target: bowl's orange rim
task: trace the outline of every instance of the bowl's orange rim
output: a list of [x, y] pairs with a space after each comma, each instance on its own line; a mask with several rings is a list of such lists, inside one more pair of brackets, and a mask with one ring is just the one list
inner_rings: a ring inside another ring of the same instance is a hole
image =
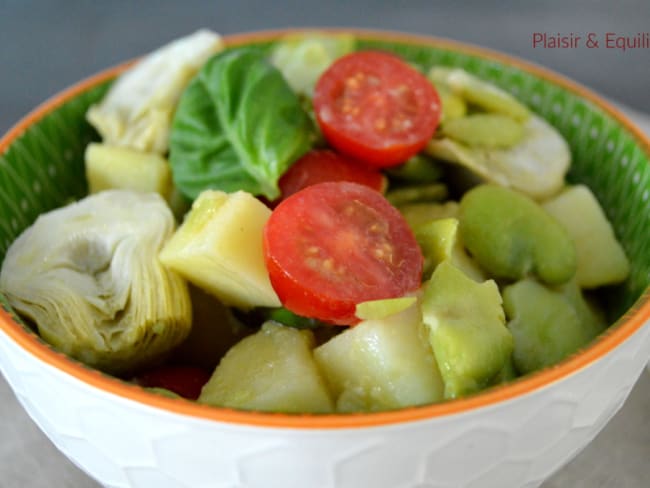
[[[287, 414], [243, 411], [209, 406], [150, 393], [139, 387], [111, 377], [71, 359], [51, 347], [16, 321], [0, 306], [0, 329], [24, 350], [50, 366], [54, 367], [95, 388], [166, 412], [214, 421], [260, 427], [302, 429], [333, 429], [383, 426], [429, 419], [468, 412], [483, 407], [488, 407], [534, 392], [576, 372], [608, 354], [638, 331], [650, 318], [650, 287], [646, 289], [636, 304], [593, 344], [558, 364], [512, 382], [467, 398], [441, 403], [368, 414], [291, 415]], [[315, 28], [266, 31], [228, 36], [224, 38], [227, 45], [236, 45], [267, 40], [291, 32], [310, 30], [353, 33], [362, 38], [375, 38], [404, 43], [410, 43], [458, 51], [467, 54], [495, 60], [518, 68], [559, 86], [591, 102], [615, 118], [632, 134], [650, 158], [650, 140], [623, 113], [583, 86], [548, 69], [506, 54], [448, 39], [387, 31], [357, 29], [331, 29]], [[96, 85], [113, 78], [127, 68], [134, 61], [129, 61], [103, 71], [76, 84], [47, 100], [16, 124], [0, 141], [0, 156], [31, 125], [62, 104]]]

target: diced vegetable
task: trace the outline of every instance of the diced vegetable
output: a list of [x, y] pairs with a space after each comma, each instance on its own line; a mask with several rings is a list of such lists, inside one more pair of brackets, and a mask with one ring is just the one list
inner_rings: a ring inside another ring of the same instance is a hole
[[160, 256], [162, 263], [176, 271], [194, 284], [219, 298], [224, 304], [245, 308], [260, 306], [280, 306], [279, 301], [270, 283], [262, 248], [262, 232], [271, 212], [267, 207], [248, 193], [240, 191], [231, 194], [207, 190], [196, 199], [184, 222], [161, 251]]
[[413, 305], [405, 310], [381, 319], [363, 321], [339, 334], [315, 350], [316, 361], [326, 377], [336, 399], [337, 410], [342, 412], [359, 411], [376, 411], [423, 404], [442, 400], [443, 392], [442, 380], [424, 329], [418, 305]]
[[502, 301], [496, 282], [490, 280], [479, 284], [468, 277], [461, 271], [447, 261], [443, 261], [435, 270], [430, 280], [425, 284], [422, 305], [423, 320], [428, 330], [430, 342], [445, 385], [445, 398], [455, 398], [477, 392], [488, 385], [503, 369], [509, 359], [513, 349], [512, 335], [505, 326], [505, 316], [501, 305]]
[[267, 321], [262, 327], [260, 331], [244, 339], [232, 348], [223, 359], [202, 391], [198, 401], [205, 404], [251, 410], [294, 413], [327, 413], [333, 411], [333, 404], [325, 382], [318, 369], [314, 360], [312, 350], [314, 343], [312, 331], [295, 329]]
[[85, 169], [90, 193], [97, 193], [103, 190], [112, 189], [125, 189], [143, 192], [156, 192], [169, 201], [172, 193], [172, 184], [171, 171], [167, 160], [159, 154], [143, 152], [125, 147], [113, 146], [97, 143], [92, 143], [87, 146], [85, 154]]
[[576, 246], [577, 263], [576, 278], [578, 285], [587, 288], [593, 288], [622, 282], [628, 276], [630, 268], [629, 262], [621, 245], [616, 238], [612, 227], [599, 203], [591, 191], [585, 185], [577, 185], [567, 189], [559, 195], [544, 203], [543, 208], [560, 222], [569, 234]]
[[493, 185], [481, 185], [464, 194], [460, 204], [460, 230], [466, 247], [482, 268], [495, 277], [517, 280], [533, 274], [550, 284], [558, 284], [566, 282], [574, 276], [576, 268], [576, 254], [575, 247], [566, 230], [538, 204], [521, 193], [506, 188]]
[[564, 291], [554, 291], [531, 279], [526, 279], [504, 288], [504, 308], [509, 319], [508, 326], [514, 338], [514, 348], [513, 357], [516, 368], [522, 375], [556, 363], [575, 352], [593, 339], [604, 327], [604, 323], [599, 315], [592, 311], [584, 301], [577, 286], [569, 287]]

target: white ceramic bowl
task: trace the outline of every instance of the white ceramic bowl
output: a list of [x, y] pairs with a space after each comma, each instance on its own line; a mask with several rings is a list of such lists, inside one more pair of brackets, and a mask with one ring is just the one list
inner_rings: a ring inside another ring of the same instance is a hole
[[[306, 488], [383, 488], [536, 487], [585, 447], [621, 406], [650, 357], [650, 337], [647, 262], [642, 263], [646, 239], [628, 246], [634, 266], [646, 266], [630, 287], [638, 291], [622, 290], [633, 307], [593, 344], [558, 365], [472, 397], [442, 404], [374, 414], [325, 416], [269, 414], [219, 409], [162, 397], [91, 370], [53, 350], [17, 320], [10, 310], [0, 309], [0, 368], [22, 405], [55, 445], [83, 470], [107, 487], [178, 488]], [[647, 206], [629, 221], [647, 218], [649, 143], [620, 113], [581, 87], [539, 68], [494, 53], [454, 43], [391, 34], [387, 37], [393, 42], [458, 53], [459, 59], [449, 55], [447, 61], [462, 60], [469, 69], [482, 70], [502, 81], [498, 73], [518, 73], [538, 84], [521, 95], [542, 112], [556, 113], [556, 92], [585, 103], [586, 111], [579, 107], [560, 107], [560, 115], [574, 125], [576, 113], [593, 124], [585, 129], [587, 140], [594, 130], [617, 130], [622, 142], [628, 141], [636, 159], [612, 155], [607, 164], [625, 160], [623, 171], [630, 171], [630, 185], [638, 179], [644, 187], [622, 189], [627, 197]], [[76, 110], [73, 102], [123, 69], [123, 65], [91, 78], [55, 97], [24, 119], [0, 141], [0, 154], [8, 154], [30, 136], [30, 128], [53, 112]], [[610, 177], [596, 175], [590, 180], [607, 202]], [[276, 34], [230, 38], [230, 44], [263, 40]], [[24, 227], [35, 215], [12, 219], [9, 227]], [[43, 173], [56, 185], [59, 165]], [[636, 234], [649, 237], [647, 219]], [[383, 37], [387, 34], [364, 32], [366, 38]], [[580, 132], [571, 139], [586, 145]], [[596, 125], [599, 116], [611, 125]], [[473, 59], [488, 59], [475, 66]], [[74, 157], [62, 150], [63, 159]]]

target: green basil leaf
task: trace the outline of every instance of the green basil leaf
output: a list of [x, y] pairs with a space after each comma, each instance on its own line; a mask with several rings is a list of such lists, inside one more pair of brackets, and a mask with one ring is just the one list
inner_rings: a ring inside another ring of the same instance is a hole
[[229, 192], [241, 190], [273, 200], [279, 196], [278, 179], [292, 163], [309, 150], [315, 137], [314, 126], [296, 94], [291, 89], [279, 71], [269, 63], [262, 51], [254, 48], [241, 48], [222, 52], [209, 60], [184, 91], [175, 113], [170, 140], [170, 161], [176, 186], [189, 198], [194, 199], [204, 190], [210, 188]]

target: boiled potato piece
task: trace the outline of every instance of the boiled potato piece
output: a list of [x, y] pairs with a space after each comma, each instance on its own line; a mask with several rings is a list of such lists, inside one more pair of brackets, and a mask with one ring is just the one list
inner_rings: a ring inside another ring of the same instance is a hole
[[502, 300], [496, 283], [491, 280], [480, 283], [476, 283], [448, 261], [444, 261], [438, 265], [431, 278], [425, 285], [422, 306], [423, 319], [429, 334], [429, 339], [445, 385], [445, 398], [455, 398], [476, 392], [488, 386], [503, 369], [510, 357], [513, 347], [512, 335], [505, 326], [505, 316], [501, 305]]
[[515, 280], [531, 275], [537, 276], [545, 282], [551, 284], [561, 284], [572, 278], [576, 269], [576, 251], [573, 242], [565, 229], [538, 204], [531, 199], [516, 191], [494, 185], [481, 185], [464, 194], [460, 204], [460, 231], [466, 247], [482, 268], [494, 277]]
[[278, 307], [280, 302], [272, 287], [264, 261], [262, 240], [263, 228], [271, 212], [264, 204], [248, 193], [241, 191], [230, 194], [218, 191], [208, 190], [199, 195], [183, 223], [161, 251], [160, 258], [165, 265], [175, 270], [192, 283], [217, 297], [225, 304], [246, 309], [257, 306]]
[[514, 338], [514, 349], [513, 356], [515, 367], [520, 373], [525, 374], [555, 364], [585, 345], [604, 330], [605, 323], [601, 315], [592, 310], [582, 297], [579, 289], [574, 282], [556, 290], [551, 289], [531, 279], [525, 279], [505, 288], [503, 294], [505, 311], [509, 319], [508, 326]]
[[314, 361], [312, 350], [314, 343], [313, 334], [308, 330], [300, 330], [288, 327], [272, 322], [266, 322], [259, 332], [244, 339], [234, 346], [224, 357], [203, 389], [197, 401], [205, 404], [250, 410], [293, 413], [327, 413], [333, 411], [333, 406], [328, 389]]
[[336, 399], [337, 410], [342, 412], [359, 411], [379, 411], [429, 403], [441, 400], [443, 389], [441, 378], [423, 327], [418, 303], [407, 309], [380, 320], [365, 320], [337, 335], [315, 350], [315, 359], [326, 378]]
[[583, 185], [577, 185], [567, 189], [559, 195], [544, 203], [543, 208], [559, 221], [569, 234], [575, 244], [577, 252], [577, 262], [576, 279], [579, 286], [586, 288], [590, 288], [619, 283], [625, 280], [629, 273], [630, 264], [621, 245], [618, 241], [610, 224], [602, 208], [590, 189]]
[[171, 172], [168, 162], [164, 157], [157, 154], [144, 152], [129, 148], [97, 143], [92, 143], [87, 146], [85, 153], [85, 168], [90, 194], [109, 189], [125, 189], [143, 192], [156, 192], [168, 200], [171, 196], [173, 186]]

